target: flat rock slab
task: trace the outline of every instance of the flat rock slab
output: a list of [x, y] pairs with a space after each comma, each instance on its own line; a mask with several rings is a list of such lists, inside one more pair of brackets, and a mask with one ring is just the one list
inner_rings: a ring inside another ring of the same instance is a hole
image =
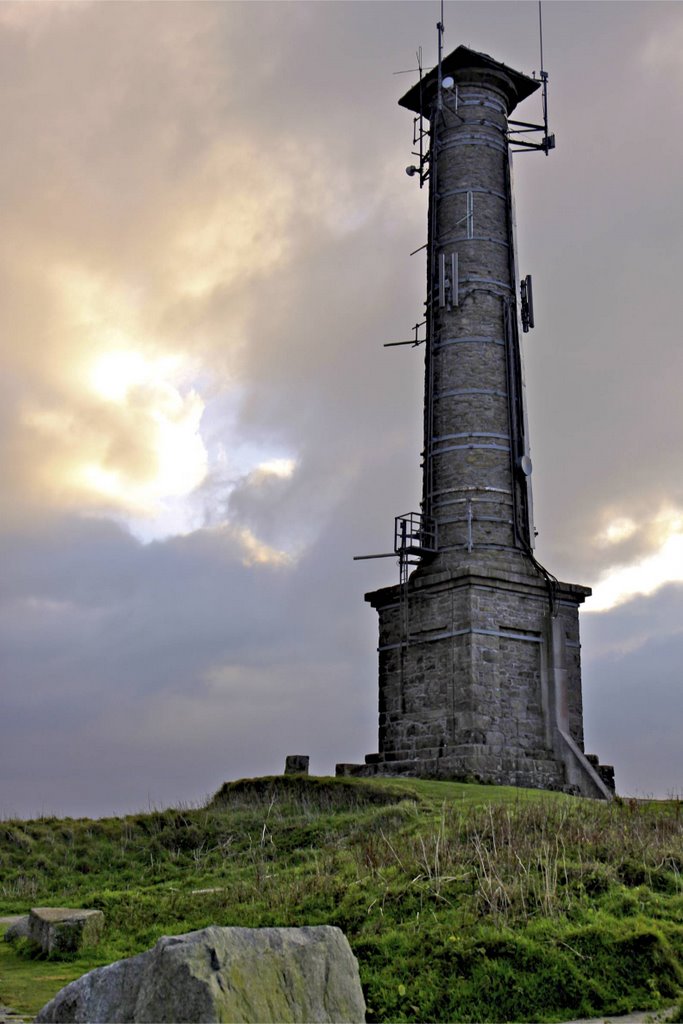
[[162, 937], [151, 950], [92, 971], [66, 986], [38, 1014], [35, 1022], [135, 1024], [150, 1021], [158, 1024], [227, 1021], [239, 1024], [306, 1022], [361, 1024], [365, 1019], [365, 1005], [360, 983], [357, 962], [343, 933], [337, 928], [328, 926], [293, 928], [225, 928], [214, 926], [175, 937]]
[[75, 953], [85, 946], [95, 945], [99, 942], [104, 926], [104, 916], [102, 911], [91, 909], [51, 908], [32, 908], [29, 914], [28, 923], [28, 938], [46, 954]]

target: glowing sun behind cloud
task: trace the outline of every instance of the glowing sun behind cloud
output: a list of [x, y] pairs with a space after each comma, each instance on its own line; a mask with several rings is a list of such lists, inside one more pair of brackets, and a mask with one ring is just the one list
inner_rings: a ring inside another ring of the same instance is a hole
[[181, 529], [177, 503], [192, 494], [206, 478], [209, 458], [200, 427], [206, 403], [196, 387], [200, 365], [190, 357], [177, 354], [177, 345], [155, 327], [154, 318], [145, 314], [145, 304], [136, 290], [108, 276], [74, 266], [59, 266], [51, 274], [58, 332], [41, 347], [45, 381], [22, 404], [22, 425], [34, 448], [33, 470], [42, 493], [51, 504], [83, 512], [117, 516], [125, 521], [144, 518], [152, 521], [164, 516], [169, 501], [176, 501], [174, 523], [159, 524], [160, 536]]
[[91, 368], [89, 379], [90, 387], [103, 398], [115, 402], [124, 402], [131, 389], [147, 383], [155, 378], [159, 378], [178, 365], [179, 359], [171, 357], [164, 357], [153, 360], [146, 358], [139, 352], [122, 349], [103, 353], [95, 359]]
[[147, 429], [146, 444], [153, 454], [146, 473], [133, 473], [121, 467], [89, 463], [82, 467], [81, 480], [99, 494], [110, 498], [118, 505], [138, 514], [155, 514], [160, 500], [189, 494], [203, 482], [207, 469], [207, 452], [200, 434], [200, 423], [205, 404], [192, 388], [183, 395], [171, 376], [181, 365], [180, 359], [172, 356], [150, 359], [133, 350], [120, 350], [105, 353], [94, 361], [89, 380], [91, 389], [105, 401], [129, 410], [133, 417], [142, 417]]
[[227, 520], [228, 496], [241, 480], [289, 479], [296, 469], [296, 460], [235, 438], [234, 414], [225, 416], [226, 408], [238, 407], [240, 399], [239, 375], [227, 376], [224, 364], [216, 374], [203, 352], [193, 352], [190, 334], [187, 355], [177, 337], [166, 332], [145, 292], [113, 277], [75, 265], [54, 267], [51, 277], [59, 324], [59, 350], [42, 349], [47, 386], [25, 400], [22, 411], [22, 427], [32, 440], [36, 486], [52, 505], [84, 514], [115, 518], [143, 543], [184, 534], [208, 527], [223, 529], [227, 538], [241, 549], [246, 564], [288, 565], [292, 556], [265, 542], [239, 514]]

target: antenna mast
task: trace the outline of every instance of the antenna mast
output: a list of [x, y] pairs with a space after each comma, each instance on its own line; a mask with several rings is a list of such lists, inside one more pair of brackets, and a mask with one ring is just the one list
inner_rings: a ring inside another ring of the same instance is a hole
[[[540, 68], [540, 77], [543, 84], [542, 87], [543, 92], [542, 97], [542, 102], [544, 126], [544, 150], [547, 156], [549, 148], [553, 148], [549, 145], [550, 138], [548, 134], [548, 113], [547, 94], [548, 74], [544, 69], [543, 46], [542, 4], [542, 0], [538, 0], [539, 28]], [[552, 136], [552, 144], [554, 147], [554, 136]]]
[[443, 108], [442, 89], [442, 62], [443, 36], [445, 31], [444, 22], [444, 9], [443, 0], [440, 0], [440, 19], [437, 24], [438, 42], [438, 66], [437, 89], [438, 100], [437, 103], [439, 111]]
[[[525, 150], [542, 150], [547, 156], [550, 150], [555, 148], [555, 135], [548, 132], [548, 82], [549, 76], [544, 67], [542, 9], [542, 0], [538, 0], [539, 36], [540, 60], [540, 71], [539, 75], [542, 85], [542, 102], [543, 124], [539, 125], [521, 121], [509, 119], [508, 124], [516, 127], [509, 129], [510, 140], [517, 148], [512, 152], [519, 152]], [[527, 135], [543, 131], [543, 140], [539, 143], [533, 142], [518, 138], [512, 136]]]

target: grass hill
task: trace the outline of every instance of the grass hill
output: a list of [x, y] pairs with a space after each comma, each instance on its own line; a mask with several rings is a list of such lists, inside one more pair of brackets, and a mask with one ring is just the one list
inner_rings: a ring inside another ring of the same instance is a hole
[[255, 926], [337, 925], [344, 930], [358, 959], [371, 1021], [556, 1021], [656, 1007], [674, 1002], [683, 989], [683, 804], [679, 801], [601, 803], [536, 791], [432, 781], [327, 779], [290, 776], [227, 782], [204, 808], [168, 810], [109, 819], [46, 819], [0, 822], [0, 915], [26, 912], [32, 905], [102, 908], [107, 919], [103, 944], [71, 961], [44, 960], [0, 941], [0, 1001], [32, 1014], [68, 981], [95, 966], [142, 951], [163, 934], [181, 933], [211, 924]]

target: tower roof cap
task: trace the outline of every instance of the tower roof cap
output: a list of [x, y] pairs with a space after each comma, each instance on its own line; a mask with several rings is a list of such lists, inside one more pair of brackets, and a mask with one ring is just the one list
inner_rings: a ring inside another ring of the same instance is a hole
[[[516, 105], [538, 89], [541, 82], [513, 69], [485, 54], [460, 45], [443, 59], [441, 63], [442, 77], [449, 75], [455, 78], [456, 82], [464, 80], [463, 72], [474, 70], [480, 73], [493, 72], [498, 80], [498, 84], [506, 94], [508, 103], [508, 114], [512, 112]], [[438, 66], [432, 69], [422, 80], [414, 85], [399, 101], [400, 105], [429, 118], [437, 86]]]

